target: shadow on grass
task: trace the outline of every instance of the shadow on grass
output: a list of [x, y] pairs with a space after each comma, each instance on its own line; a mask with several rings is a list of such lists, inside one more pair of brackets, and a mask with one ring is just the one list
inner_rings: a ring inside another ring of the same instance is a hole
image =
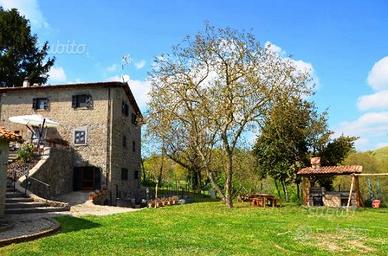
[[96, 223], [86, 219], [68, 216], [60, 216], [62, 217], [57, 217], [55, 218], [61, 225], [60, 233], [65, 233], [74, 232], [87, 229], [97, 228], [101, 226], [101, 224]]

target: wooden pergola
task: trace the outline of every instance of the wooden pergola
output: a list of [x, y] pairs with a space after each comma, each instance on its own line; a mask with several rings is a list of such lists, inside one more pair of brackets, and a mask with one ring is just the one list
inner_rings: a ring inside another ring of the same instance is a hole
[[362, 166], [358, 165], [340, 166], [320, 166], [320, 157], [315, 157], [311, 159], [312, 166], [304, 168], [298, 171], [297, 175], [302, 176], [302, 191], [304, 203], [305, 205], [309, 205], [310, 199], [310, 194], [311, 182], [314, 178], [323, 177], [328, 177], [342, 175], [351, 175], [351, 184], [350, 189], [347, 200], [346, 208], [349, 209], [351, 204], [353, 192], [355, 193], [355, 199], [357, 207], [364, 207], [363, 202], [360, 190], [359, 183], [359, 177], [384, 176], [388, 176], [388, 173], [362, 173]]
[[328, 177], [344, 175], [351, 175], [352, 179], [351, 190], [348, 197], [348, 205], [349, 207], [351, 200], [354, 189], [355, 195], [355, 199], [357, 207], [362, 207], [363, 205], [361, 194], [360, 192], [358, 176], [362, 174], [362, 166], [358, 165], [342, 166], [326, 166], [320, 167], [319, 162], [314, 164], [314, 159], [312, 159], [312, 166], [304, 168], [298, 171], [297, 175], [302, 176], [302, 191], [304, 204], [308, 206], [311, 200], [310, 195], [311, 181], [315, 178], [324, 177]]
[[[366, 177], [377, 176], [388, 176], [388, 173], [363, 173], [365, 174], [359, 173], [354, 173], [352, 176], [351, 186], [350, 189], [348, 201], [347, 206], [347, 212], [349, 209], [351, 200], [351, 196], [353, 189], [354, 186], [356, 190], [359, 194], [359, 181], [358, 177], [362, 176]], [[360, 198], [361, 200], [361, 196], [360, 194]], [[361, 201], [362, 203], [362, 200]]]

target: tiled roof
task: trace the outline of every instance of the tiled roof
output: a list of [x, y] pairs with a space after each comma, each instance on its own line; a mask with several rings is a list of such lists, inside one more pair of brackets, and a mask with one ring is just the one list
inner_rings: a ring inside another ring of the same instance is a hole
[[302, 169], [298, 171], [297, 175], [323, 175], [328, 174], [343, 175], [357, 173], [361, 173], [362, 171], [362, 166], [356, 165], [353, 165], [349, 166], [327, 166], [314, 168], [312, 167], [307, 167]]
[[23, 142], [23, 140], [21, 136], [13, 132], [6, 130], [4, 127], [0, 127], [0, 140], [12, 141]]

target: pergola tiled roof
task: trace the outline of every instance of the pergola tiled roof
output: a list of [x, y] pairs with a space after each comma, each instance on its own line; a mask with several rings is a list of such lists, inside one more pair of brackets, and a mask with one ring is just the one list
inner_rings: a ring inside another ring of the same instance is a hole
[[23, 142], [23, 140], [21, 136], [13, 132], [7, 130], [3, 127], [0, 127], [0, 140], [10, 141]]
[[314, 167], [307, 167], [302, 169], [298, 171], [297, 175], [310, 175], [308, 176], [317, 175], [346, 175], [360, 173], [362, 172], [362, 166], [356, 165], [352, 165], [350, 166], [334, 166]]

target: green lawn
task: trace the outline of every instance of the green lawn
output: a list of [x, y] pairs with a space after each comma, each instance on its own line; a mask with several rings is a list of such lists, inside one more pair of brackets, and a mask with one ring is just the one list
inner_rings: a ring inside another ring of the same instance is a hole
[[147, 209], [138, 212], [114, 215], [105, 217], [88, 217], [82, 218], [62, 217], [58, 218], [62, 225], [62, 231], [56, 235], [26, 243], [11, 245], [0, 249], [0, 255], [303, 255], [388, 255], [388, 209], [369, 210], [360, 210], [347, 214], [343, 211], [331, 209], [309, 209], [293, 206], [289, 206], [276, 209], [266, 208], [252, 208], [245, 204], [237, 204], [234, 209], [228, 209], [218, 202], [210, 202], [154, 209]]

